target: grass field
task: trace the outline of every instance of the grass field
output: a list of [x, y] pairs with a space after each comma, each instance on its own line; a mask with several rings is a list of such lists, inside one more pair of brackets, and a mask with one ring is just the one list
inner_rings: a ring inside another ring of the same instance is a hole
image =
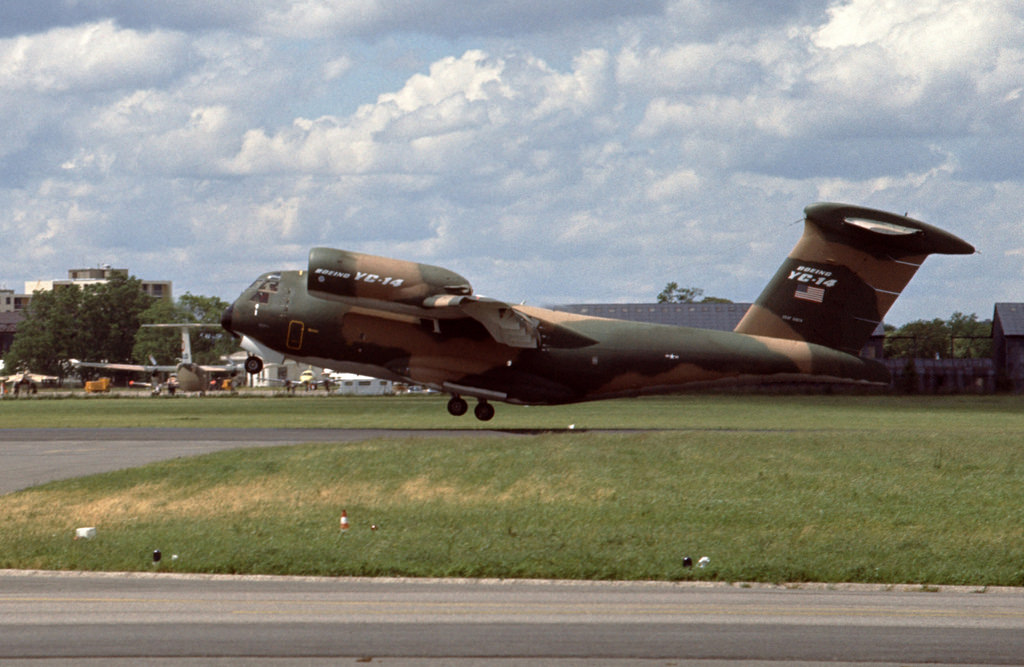
[[[514, 435], [378, 440], [352, 444], [316, 444], [316, 428], [353, 427], [429, 428], [481, 427], [474, 419], [448, 417], [442, 398], [319, 398], [283, 398], [4, 400], [0, 406], [4, 426], [301, 426], [310, 428], [310, 445], [228, 452], [47, 485], [0, 497], [0, 567], [338, 575], [464, 576], [800, 582], [804, 580], [1024, 586], [1024, 401], [1021, 397], [691, 396], [616, 401], [550, 408], [501, 406], [488, 428], [506, 429]], [[75, 526], [97, 526], [96, 539], [72, 541]], [[711, 559], [706, 568], [682, 568], [685, 555]], [[342, 508], [353, 526], [343, 536], [337, 528]], [[157, 567], [150, 562], [154, 548], [166, 556]]]
[[392, 397], [347, 397], [306, 394], [267, 393], [252, 396], [212, 395], [208, 397], [138, 397], [77, 395], [73, 398], [54, 398], [42, 392], [37, 398], [0, 399], [0, 428], [65, 427], [256, 427], [442, 429], [592, 429], [797, 429], [871, 430], [965, 428], [998, 431], [1024, 428], [1024, 396], [874, 396], [692, 395], [606, 401], [551, 407], [527, 407], [496, 404], [497, 414], [492, 422], [479, 422], [470, 415], [454, 419], [445, 410], [446, 397], [435, 395]]

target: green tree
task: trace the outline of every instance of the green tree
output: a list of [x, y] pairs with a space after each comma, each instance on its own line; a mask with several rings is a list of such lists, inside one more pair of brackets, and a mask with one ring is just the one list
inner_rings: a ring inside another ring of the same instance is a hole
[[[198, 328], [190, 331], [190, 342], [194, 360], [198, 363], [218, 363], [222, 357], [230, 354], [239, 346], [231, 335], [219, 328], [221, 313], [230, 304], [216, 297], [208, 297], [186, 293], [174, 303], [161, 300], [154, 304], [140, 315], [141, 323], [152, 324], [200, 323], [217, 326], [208, 328]], [[179, 330], [168, 328], [143, 328], [138, 329], [132, 354], [137, 363], [149, 363], [152, 357], [160, 364], [172, 364], [177, 362], [181, 355], [181, 335]]]
[[930, 321], [924, 320], [918, 320], [907, 323], [886, 334], [884, 349], [887, 358], [939, 358], [948, 356], [949, 350], [949, 331], [944, 320], [936, 318]]
[[[173, 365], [180, 356], [180, 334], [177, 330], [140, 327], [136, 333], [132, 353], [135, 363], [146, 364], [153, 362], [162, 365]], [[188, 321], [175, 302], [160, 299], [153, 302], [140, 316], [140, 324], [176, 323]]]
[[37, 291], [26, 309], [24, 319], [20, 322], [11, 346], [4, 357], [5, 367], [8, 371], [29, 370], [40, 373], [56, 375], [62, 378], [71, 370], [66, 361], [79, 353], [80, 335], [78, 321], [82, 303], [81, 292], [77, 287], [59, 287], [51, 291]]
[[179, 300], [179, 305], [186, 310], [195, 322], [217, 326], [198, 330], [192, 339], [194, 359], [200, 363], [220, 363], [222, 357], [226, 357], [238, 349], [238, 340], [219, 326], [223, 311], [231, 304], [219, 298], [195, 295], [186, 292]]
[[992, 350], [991, 339], [992, 325], [990, 320], [978, 321], [976, 314], [966, 315], [956, 311], [949, 319], [917, 320], [896, 328], [886, 327], [885, 356], [891, 358], [981, 358], [990, 357]]
[[[180, 334], [174, 330], [139, 328], [142, 323], [200, 322], [218, 325], [221, 313], [228, 304], [218, 298], [186, 294], [175, 303], [154, 299], [143, 292], [141, 280], [116, 273], [107, 282], [88, 285], [82, 288], [72, 285], [35, 293], [5, 358], [5, 368], [13, 371], [22, 369], [65, 377], [71, 370], [69, 360], [148, 363], [151, 354], [159, 363], [172, 364], [180, 357]], [[222, 329], [198, 330], [192, 337], [193, 356], [199, 363], [211, 363], [237, 348], [235, 340]]]
[[70, 360], [123, 362], [130, 360], [139, 313], [150, 304], [150, 298], [141, 291], [141, 280], [116, 273], [108, 282], [88, 285], [83, 288], [73, 285], [58, 286], [53, 290], [35, 292], [5, 359], [5, 366], [12, 369], [26, 369], [65, 377], [70, 371]]
[[979, 321], [976, 314], [966, 315], [958, 311], [954, 313], [947, 322], [951, 337], [951, 346], [954, 358], [991, 358], [993, 349], [992, 342], [992, 320]]
[[703, 289], [695, 287], [681, 287], [674, 281], [666, 284], [665, 288], [657, 296], [657, 303], [732, 303], [730, 300], [717, 297], [705, 297], [701, 299], [704, 293]]
[[142, 280], [121, 274], [115, 274], [105, 282], [88, 285], [82, 289], [82, 305], [79, 319], [81, 338], [78, 342], [77, 358], [90, 361], [131, 362], [136, 333], [140, 324], [140, 314], [153, 304], [153, 298], [142, 292]]

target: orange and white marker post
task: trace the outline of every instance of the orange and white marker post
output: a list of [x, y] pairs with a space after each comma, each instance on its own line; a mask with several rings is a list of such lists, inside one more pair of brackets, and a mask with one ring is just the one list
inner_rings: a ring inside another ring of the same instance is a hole
[[349, 522], [346, 511], [342, 509], [340, 520], [340, 529], [342, 533], [346, 532], [349, 528]]

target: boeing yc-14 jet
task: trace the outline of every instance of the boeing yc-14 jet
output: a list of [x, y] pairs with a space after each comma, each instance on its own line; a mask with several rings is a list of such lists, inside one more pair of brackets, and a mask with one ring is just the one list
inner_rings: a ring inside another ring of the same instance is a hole
[[451, 395], [447, 411], [457, 416], [468, 412], [467, 397], [476, 398], [475, 417], [486, 421], [494, 416], [493, 400], [526, 405], [557, 404], [672, 392], [687, 388], [730, 384], [797, 381], [885, 384], [890, 376], [882, 364], [856, 356], [928, 254], [972, 254], [975, 248], [952, 234], [908, 217], [852, 205], [820, 203], [806, 207], [803, 235], [766, 288], [732, 333], [583, 316], [508, 303], [475, 295], [466, 278], [445, 268], [328, 248], [311, 249], [307, 270], [268, 272], [256, 280], [222, 315], [223, 328], [242, 337], [242, 345], [252, 353], [245, 366], [251, 374], [262, 369], [262, 359], [290, 358], [302, 363], [426, 386]]

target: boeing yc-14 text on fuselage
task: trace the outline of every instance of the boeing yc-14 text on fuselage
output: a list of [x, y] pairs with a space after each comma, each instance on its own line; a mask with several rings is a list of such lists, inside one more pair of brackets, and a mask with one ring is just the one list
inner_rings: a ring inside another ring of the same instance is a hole
[[274, 271], [261, 276], [224, 312], [222, 323], [252, 354], [245, 365], [248, 372], [260, 372], [263, 359], [289, 359], [322, 367], [422, 385], [450, 394], [449, 413], [462, 416], [468, 409], [467, 396], [478, 400], [474, 414], [483, 421], [494, 417], [493, 400], [519, 404], [556, 404], [671, 392], [702, 385], [781, 381], [887, 383], [889, 373], [877, 362], [856, 356], [928, 254], [971, 254], [975, 248], [950, 233], [908, 217], [851, 205], [820, 203], [806, 207], [803, 234], [780, 269], [732, 333], [590, 317], [508, 303], [475, 295], [465, 277], [441, 267], [327, 248], [313, 248], [306, 271]]

